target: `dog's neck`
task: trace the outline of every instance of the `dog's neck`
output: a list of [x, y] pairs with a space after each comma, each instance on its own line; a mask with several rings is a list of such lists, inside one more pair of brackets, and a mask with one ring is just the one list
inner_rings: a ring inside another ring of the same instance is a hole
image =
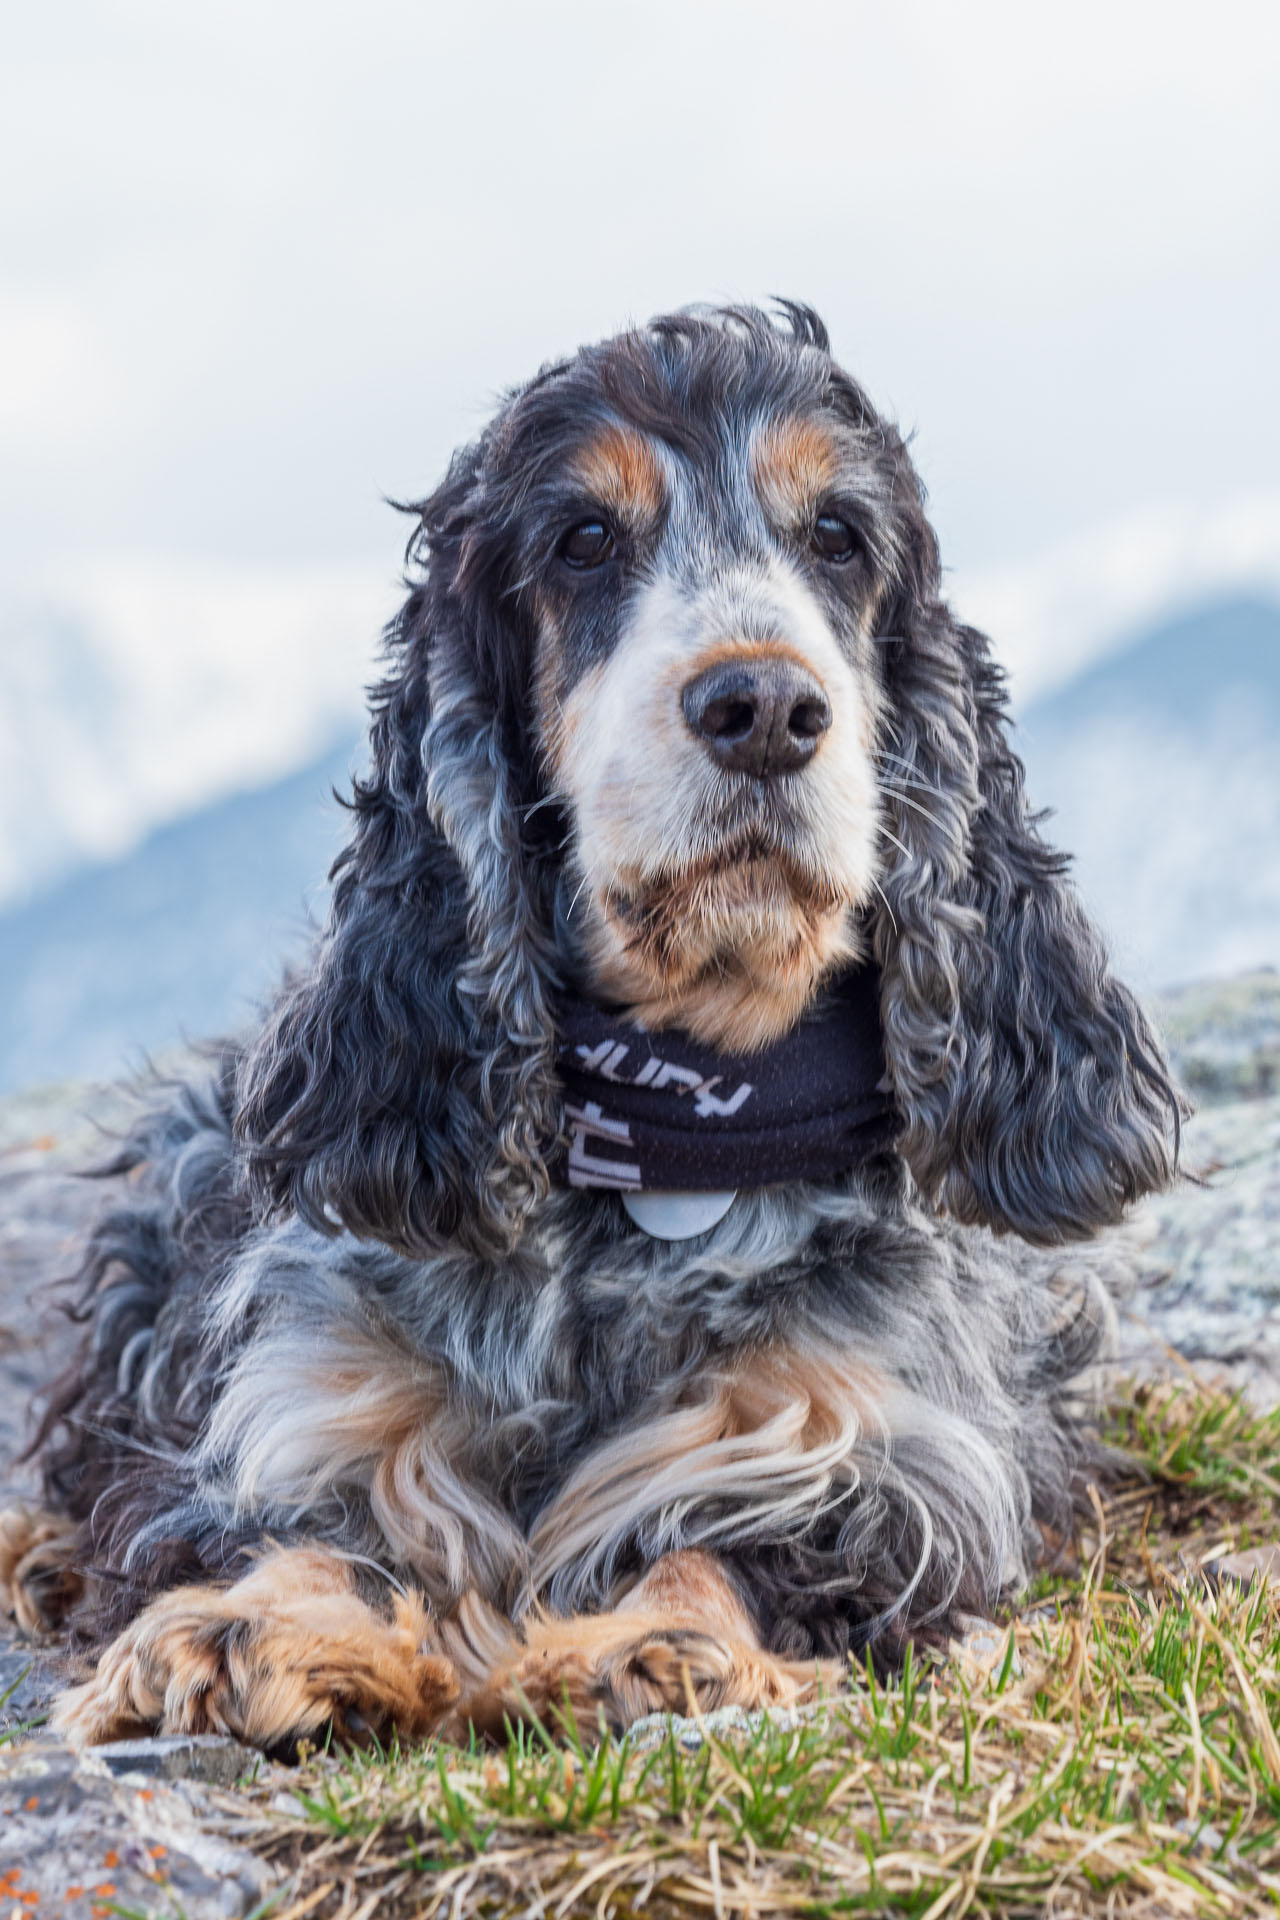
[[843, 973], [828, 994], [780, 1041], [750, 1053], [714, 1049], [671, 1027], [655, 1034], [628, 1017], [571, 995], [561, 1000], [556, 1063], [564, 1089], [569, 1148], [556, 1172], [564, 1185], [613, 1191], [625, 1195], [675, 1194], [688, 1197], [680, 1217], [701, 1218], [718, 1198], [723, 1213], [735, 1192], [801, 1180], [838, 1178], [887, 1148], [898, 1128], [891, 1100], [885, 1089], [877, 973], [867, 964]]
[[771, 954], [767, 965], [756, 968], [748, 955], [710, 966], [677, 987], [640, 988], [622, 972], [615, 975], [607, 966], [598, 970], [604, 990], [626, 1003], [630, 1020], [653, 1033], [675, 1030], [712, 1049], [744, 1057], [780, 1043], [804, 1020], [834, 969], [855, 956], [843, 938], [818, 950], [806, 943], [780, 965]]

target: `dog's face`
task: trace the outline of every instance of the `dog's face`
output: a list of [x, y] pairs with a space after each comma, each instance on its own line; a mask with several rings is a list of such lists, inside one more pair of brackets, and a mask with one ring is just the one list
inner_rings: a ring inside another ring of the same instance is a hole
[[865, 939], [879, 968], [885, 1065], [904, 1128], [898, 1144], [923, 1192], [959, 1216], [1049, 1241], [1094, 1230], [1171, 1174], [1178, 1106], [1143, 1014], [1107, 969], [1103, 948], [1030, 811], [1007, 736], [1002, 683], [983, 636], [957, 622], [941, 598], [938, 551], [904, 441], [834, 360], [817, 316], [793, 306], [780, 322], [754, 309], [669, 315], [547, 369], [511, 398], [419, 511], [415, 584], [389, 636], [390, 674], [374, 699], [371, 775], [355, 787], [353, 840], [339, 862], [330, 923], [312, 968], [283, 995], [240, 1075], [238, 1127], [256, 1190], [327, 1232], [339, 1224], [413, 1252], [461, 1242], [489, 1257], [506, 1255], [545, 1198], [564, 1106], [555, 1068], [557, 996], [568, 976], [653, 1025], [680, 1024], [711, 1043], [748, 1050], [787, 1032], [834, 969]]
[[650, 1026], [677, 1025], [710, 1042], [745, 1051], [776, 1038], [796, 1022], [826, 975], [859, 952], [859, 916], [873, 898], [882, 828], [877, 768], [883, 701], [876, 639], [902, 537], [885, 471], [885, 433], [863, 399], [815, 351], [780, 366], [763, 355], [754, 380], [730, 379], [735, 363], [711, 354], [696, 381], [663, 381], [632, 339], [574, 361], [519, 402], [489, 457], [488, 484], [511, 508], [520, 584], [533, 632], [530, 701], [546, 787], [568, 816], [567, 917], [593, 991], [634, 1011]]

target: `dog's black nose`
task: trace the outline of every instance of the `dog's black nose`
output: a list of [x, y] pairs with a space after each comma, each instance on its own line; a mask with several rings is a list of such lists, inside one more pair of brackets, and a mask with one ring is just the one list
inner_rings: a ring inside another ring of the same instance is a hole
[[754, 660], [721, 662], [707, 669], [683, 688], [682, 704], [687, 723], [720, 765], [764, 779], [801, 769], [813, 756], [821, 738], [831, 725], [831, 708], [819, 683], [797, 663], [776, 654]]

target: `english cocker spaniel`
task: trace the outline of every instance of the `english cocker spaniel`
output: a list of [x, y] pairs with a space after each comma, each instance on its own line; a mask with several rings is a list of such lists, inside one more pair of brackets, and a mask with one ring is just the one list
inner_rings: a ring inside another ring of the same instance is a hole
[[1076, 1388], [1107, 1327], [1104, 1250], [1071, 1249], [1174, 1174], [1179, 1108], [1156, 1042], [1029, 812], [986, 639], [949, 614], [921, 489], [902, 440], [838, 364], [809, 309], [680, 311], [549, 366], [513, 395], [415, 513], [410, 587], [372, 703], [371, 771], [357, 782], [326, 931], [251, 1040], [223, 1051], [209, 1077], [156, 1092], [114, 1167], [119, 1182], [84, 1257], [80, 1360], [48, 1393], [39, 1433], [48, 1511], [8, 1514], [0, 1528], [0, 1585], [28, 1625], [67, 1625], [96, 1663], [56, 1709], [69, 1736], [91, 1743], [148, 1730], [225, 1730], [272, 1748], [332, 1725], [340, 1738], [500, 1728], [505, 1716], [574, 1714], [620, 1727], [651, 1709], [790, 1701], [867, 1648], [882, 1662], [992, 1609], [1069, 1530], [1091, 1440]]

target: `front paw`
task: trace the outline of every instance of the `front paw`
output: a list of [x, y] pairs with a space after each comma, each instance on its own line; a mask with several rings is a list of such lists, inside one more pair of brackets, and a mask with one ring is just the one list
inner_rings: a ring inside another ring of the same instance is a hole
[[67, 1519], [35, 1508], [13, 1508], [0, 1511], [0, 1610], [6, 1611], [23, 1632], [34, 1636], [53, 1633], [81, 1595], [83, 1583], [73, 1564], [77, 1528]]
[[[245, 1579], [226, 1589], [200, 1587], [178, 1590], [157, 1599], [104, 1651], [91, 1678], [65, 1692], [55, 1706], [53, 1725], [77, 1746], [151, 1733], [223, 1733], [268, 1749], [319, 1737], [330, 1727], [340, 1743], [361, 1745], [372, 1737], [419, 1739], [437, 1730], [459, 1695], [454, 1666], [435, 1649], [434, 1625], [419, 1596], [396, 1596], [390, 1617], [376, 1611], [351, 1590], [345, 1563], [333, 1556], [332, 1578], [316, 1582], [316, 1551], [284, 1550], [264, 1558]], [[289, 1561], [305, 1557], [305, 1566], [291, 1569]]]
[[749, 1710], [791, 1704], [814, 1692], [823, 1677], [816, 1665], [785, 1664], [759, 1649], [689, 1627], [649, 1629], [602, 1648], [597, 1622], [587, 1619], [580, 1647], [569, 1644], [560, 1621], [551, 1644], [534, 1644], [496, 1682], [461, 1708], [483, 1732], [497, 1733], [505, 1720], [535, 1717], [550, 1728], [568, 1715], [583, 1734], [603, 1723], [613, 1732], [620, 1732], [651, 1713], [696, 1714], [735, 1704]]

